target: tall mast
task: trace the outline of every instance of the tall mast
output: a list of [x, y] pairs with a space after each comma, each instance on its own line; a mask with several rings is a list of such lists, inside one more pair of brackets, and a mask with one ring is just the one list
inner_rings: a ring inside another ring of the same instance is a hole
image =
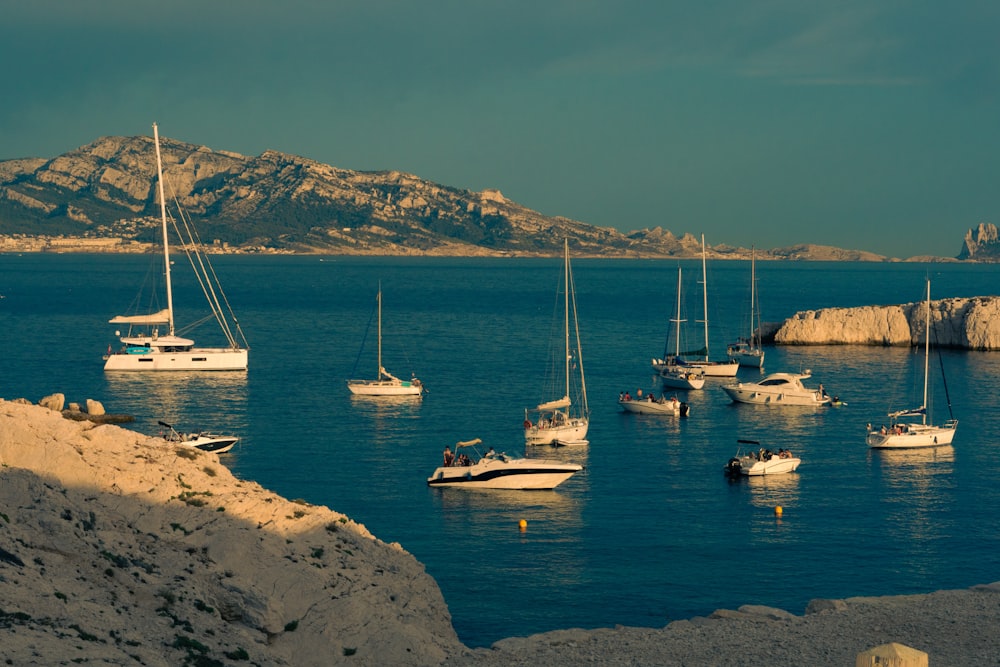
[[383, 367], [381, 359], [382, 349], [382, 298], [381, 283], [380, 280], [378, 284], [377, 305], [378, 314], [377, 333], [377, 361], [378, 365], [377, 376], [377, 380], [382, 380], [383, 375], [382, 372]]
[[675, 362], [679, 358], [680, 338], [680, 325], [684, 320], [681, 319], [681, 267], [678, 266], [677, 299], [677, 305], [676, 316], [673, 322], [675, 322]]
[[703, 311], [704, 335], [704, 341], [705, 361], [709, 361], [709, 335], [708, 320], [707, 297], [707, 283], [706, 260], [706, 252], [705, 248], [704, 233], [701, 237], [702, 247], [702, 265]]
[[568, 399], [570, 395], [570, 333], [569, 310], [569, 265], [568, 238], [564, 238], [564, 310], [565, 332], [565, 351], [564, 355], [565, 365], [565, 378], [566, 382], [565, 395]]
[[752, 246], [751, 273], [751, 303], [750, 324], [751, 328], [749, 340], [751, 352], [759, 347], [759, 344], [756, 344], [755, 325], [755, 315], [759, 321], [759, 315], [756, 311], [756, 296], [755, 285], [756, 281], [755, 272], [755, 246]]
[[927, 282], [926, 311], [925, 316], [925, 352], [924, 375], [923, 402], [922, 423], [926, 426], [927, 420], [928, 385], [929, 363], [929, 349], [930, 327], [930, 281], [928, 277]]
[[170, 265], [169, 256], [167, 216], [166, 211], [161, 157], [157, 125], [154, 121], [153, 127], [157, 166], [159, 195], [160, 200], [162, 228], [165, 274], [165, 281], [167, 301], [169, 335], [173, 336], [175, 332]]

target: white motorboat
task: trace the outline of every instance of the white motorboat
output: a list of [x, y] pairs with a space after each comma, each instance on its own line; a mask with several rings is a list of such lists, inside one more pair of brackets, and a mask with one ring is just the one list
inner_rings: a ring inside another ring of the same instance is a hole
[[[112, 324], [128, 325], [126, 332], [116, 331], [121, 344], [120, 349], [114, 351], [110, 345], [104, 358], [106, 371], [215, 371], [246, 370], [248, 366], [248, 345], [207, 257], [199, 251], [200, 242], [188, 218], [182, 212], [179, 219], [183, 225], [183, 234], [175, 219], [174, 229], [184, 246], [185, 252], [203, 290], [214, 317], [228, 343], [227, 347], [196, 347], [193, 340], [178, 335], [175, 330], [168, 232], [168, 220], [164, 190], [164, 180], [157, 125], [153, 124], [161, 218], [166, 308], [150, 314], [119, 315], [108, 321]], [[166, 327], [166, 333], [160, 331], [161, 325]]]
[[619, 404], [625, 412], [640, 414], [675, 415], [685, 416], [689, 415], [689, 405], [673, 396], [669, 398], [663, 395], [657, 398], [651, 393], [641, 398], [634, 398], [627, 394], [622, 395], [619, 399]]
[[[574, 285], [568, 247], [568, 239], [564, 239], [563, 294], [563, 344], [558, 346], [561, 359], [552, 378], [561, 385], [551, 389], [555, 396], [564, 391], [561, 397], [539, 404], [533, 409], [526, 409], [523, 423], [526, 445], [588, 445], [586, 438], [588, 432], [590, 411], [588, 406]], [[571, 346], [571, 340], [575, 341], [575, 346]]]
[[445, 464], [437, 468], [427, 480], [427, 485], [433, 487], [448, 487], [472, 489], [537, 490], [552, 490], [583, 469], [581, 465], [554, 460], [510, 457], [505, 454], [494, 454], [492, 448], [482, 455], [476, 446], [482, 444], [479, 438], [457, 443], [454, 454], [446, 448]]
[[216, 453], [224, 453], [230, 451], [238, 441], [239, 437], [200, 432], [187, 434], [183, 434], [175, 430], [173, 426], [160, 420], [158, 424], [170, 430], [162, 436], [171, 443], [194, 448], [202, 451]]
[[876, 430], [870, 422], [867, 426], [866, 441], [869, 447], [877, 449], [904, 449], [950, 445], [957, 429], [958, 420], [951, 418], [939, 426], [928, 423], [927, 409], [929, 393], [929, 342], [931, 333], [930, 318], [930, 282], [928, 278], [925, 308], [925, 326], [923, 402], [918, 408], [887, 413], [891, 423]]
[[409, 381], [398, 378], [387, 371], [382, 364], [382, 292], [380, 282], [377, 294], [377, 379], [356, 379], [348, 380], [348, 388], [352, 394], [363, 396], [408, 396], [421, 397], [424, 390], [423, 384], [414, 376]]
[[723, 390], [734, 402], [783, 406], [817, 406], [827, 404], [832, 400], [821, 385], [816, 389], [809, 389], [802, 384], [802, 380], [811, 377], [811, 372], [807, 370], [802, 373], [773, 373], [758, 382], [738, 382], [722, 386]]
[[[681, 267], [678, 268], [676, 316], [670, 320], [674, 341], [674, 350], [672, 354], [665, 353], [662, 359], [652, 358], [652, 367], [657, 372], [664, 387], [673, 389], [694, 390], [703, 389], [705, 382], [704, 373], [696, 369], [686, 367], [679, 365], [678, 361], [681, 357], [680, 347], [681, 329], [682, 323], [686, 321], [681, 314], [681, 298], [682, 276]], [[669, 346], [670, 334], [665, 345]]]
[[738, 338], [736, 342], [730, 344], [727, 351], [730, 359], [736, 360], [740, 366], [762, 368], [764, 363], [764, 352], [761, 342], [761, 327], [759, 298], [756, 288], [755, 257], [755, 248], [752, 248], [751, 265], [750, 314], [749, 336]]
[[738, 443], [745, 445], [752, 445], [757, 449], [744, 452], [742, 449], [738, 449], [736, 455], [731, 458], [724, 467], [724, 472], [731, 477], [784, 474], [796, 471], [802, 461], [793, 455], [789, 450], [779, 449], [777, 453], [761, 447], [758, 441], [739, 439]]

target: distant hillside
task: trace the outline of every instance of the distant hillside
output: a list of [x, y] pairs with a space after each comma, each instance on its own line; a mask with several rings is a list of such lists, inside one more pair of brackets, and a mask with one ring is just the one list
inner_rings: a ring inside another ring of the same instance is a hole
[[[564, 218], [545, 216], [505, 198], [499, 190], [470, 191], [441, 185], [398, 171], [362, 172], [339, 168], [273, 150], [251, 157], [160, 137], [168, 199], [176, 198], [195, 223], [203, 241], [241, 252], [412, 255], [553, 255], [559, 253], [564, 236], [570, 238], [573, 252], [579, 256], [636, 257], [694, 257], [700, 254], [700, 240], [688, 232], [680, 236], [658, 227], [626, 233]], [[156, 238], [159, 215], [155, 184], [155, 155], [152, 137], [106, 137], [53, 159], [34, 158], [0, 161], [0, 244], [0, 249], [121, 252], [143, 250]], [[867, 252], [808, 245], [757, 251], [758, 259], [886, 261], [886, 257]], [[718, 245], [709, 248], [710, 257], [749, 258], [749, 249]]]

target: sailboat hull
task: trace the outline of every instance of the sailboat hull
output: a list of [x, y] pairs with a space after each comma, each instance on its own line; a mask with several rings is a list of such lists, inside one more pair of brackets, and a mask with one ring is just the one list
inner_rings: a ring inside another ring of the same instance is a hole
[[124, 351], [105, 356], [104, 371], [233, 371], [248, 370], [248, 351], [244, 349], [206, 348], [195, 348], [180, 352], [170, 352], [153, 349], [144, 354], [129, 353]]
[[867, 437], [867, 443], [871, 449], [909, 449], [951, 445], [957, 428], [957, 420], [946, 423], [944, 426], [936, 426], [916, 424], [908, 424], [905, 429], [885, 429], [886, 433], [872, 430]]
[[571, 420], [567, 423], [558, 425], [534, 424], [525, 429], [526, 445], [557, 445], [561, 444], [568, 445], [577, 443], [586, 444], [586, 437], [589, 425], [588, 420], [580, 418]]
[[348, 387], [351, 393], [355, 395], [368, 396], [422, 396], [422, 385], [404, 381], [369, 381], [361, 380], [349, 382]]

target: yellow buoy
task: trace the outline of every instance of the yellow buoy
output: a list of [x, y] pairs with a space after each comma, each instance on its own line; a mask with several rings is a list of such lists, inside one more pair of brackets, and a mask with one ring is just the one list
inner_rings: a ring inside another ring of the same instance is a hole
[[527, 521], [523, 519], [522, 518], [519, 522], [519, 528], [521, 531], [525, 531], [527, 526]]
[[774, 511], [776, 516], [781, 516], [783, 512], [783, 508], [780, 505], [775, 507]]

